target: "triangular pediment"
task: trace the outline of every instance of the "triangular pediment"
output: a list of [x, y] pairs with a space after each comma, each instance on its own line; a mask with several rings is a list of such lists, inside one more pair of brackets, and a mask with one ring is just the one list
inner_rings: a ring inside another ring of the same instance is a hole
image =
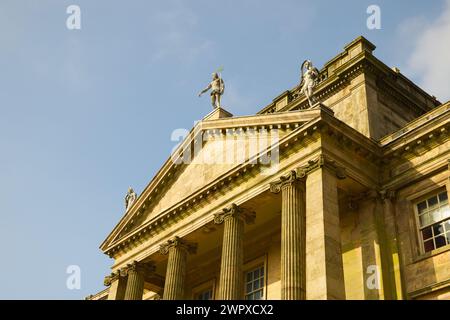
[[280, 113], [268, 115], [262, 115], [204, 120], [197, 123], [184, 140], [173, 153], [101, 246], [102, 250], [112, 246], [141, 226], [158, 217], [176, 206], [195, 193], [220, 179], [226, 179], [227, 174], [246, 161], [265, 161], [269, 163], [277, 155], [267, 154], [268, 148], [275, 144], [287, 134], [303, 124], [317, 117], [320, 110], [303, 110], [303, 111]]

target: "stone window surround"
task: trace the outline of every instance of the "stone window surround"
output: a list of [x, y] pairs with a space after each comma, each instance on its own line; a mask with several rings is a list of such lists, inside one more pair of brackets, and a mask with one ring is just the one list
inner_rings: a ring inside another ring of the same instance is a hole
[[410, 207], [409, 215], [410, 213], [409, 219], [414, 228], [409, 231], [413, 238], [413, 241], [410, 243], [413, 245], [412, 256], [412, 264], [422, 260], [438, 255], [442, 253], [450, 250], [450, 244], [431, 251], [425, 252], [423, 248], [422, 237], [421, 239], [418, 217], [417, 213], [416, 204], [430, 196], [443, 190], [447, 190], [450, 200], [450, 178], [446, 177], [434, 182], [426, 186], [421, 190], [412, 194], [408, 194], [405, 198], [409, 203], [409, 209]]
[[[447, 191], [445, 187], [443, 188], [438, 188], [436, 189], [432, 192], [415, 200], [414, 203], [414, 208], [416, 224], [417, 228], [417, 235], [419, 243], [420, 248], [420, 252], [423, 254], [430, 252], [432, 252], [440, 249], [441, 248], [445, 248], [450, 246], [450, 244], [445, 245], [434, 249], [429, 251], [425, 251], [424, 245], [424, 241], [421, 233], [421, 229], [426, 228], [421, 225], [419, 219], [418, 204], [424, 201], [428, 200], [433, 197], [436, 197], [441, 194]], [[450, 217], [448, 217], [444, 219], [440, 219], [440, 221], [431, 223], [432, 224], [427, 225], [427, 227], [433, 226], [439, 223], [441, 223], [448, 220], [450, 221]], [[435, 238], [433, 235], [431, 239]], [[444, 232], [444, 236], [446, 235]], [[446, 200], [449, 201], [450, 199]]]

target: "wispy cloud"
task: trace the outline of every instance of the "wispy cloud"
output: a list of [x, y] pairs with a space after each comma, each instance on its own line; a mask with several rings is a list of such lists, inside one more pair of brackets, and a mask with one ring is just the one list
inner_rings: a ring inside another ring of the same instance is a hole
[[401, 34], [408, 35], [410, 39], [414, 36], [412, 45], [412, 49], [406, 62], [407, 71], [419, 79], [421, 85], [432, 94], [442, 100], [446, 100], [450, 98], [450, 92], [448, 84], [448, 80], [450, 76], [450, 61], [449, 57], [450, 47], [450, 0], [446, 0], [444, 8], [441, 12], [440, 16], [433, 20], [428, 20], [418, 17], [407, 20], [401, 24], [399, 30]]

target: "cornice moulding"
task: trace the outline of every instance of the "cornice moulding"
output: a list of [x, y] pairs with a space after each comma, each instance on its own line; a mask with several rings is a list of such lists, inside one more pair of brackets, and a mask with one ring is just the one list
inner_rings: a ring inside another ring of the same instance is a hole
[[175, 174], [172, 171], [185, 165], [173, 163], [182, 156], [182, 151], [195, 141], [197, 136], [207, 130], [249, 127], [254, 128], [255, 126], [259, 128], [263, 127], [268, 130], [277, 129], [281, 126], [294, 130], [319, 117], [324, 112], [330, 112], [329, 110], [313, 109], [299, 112], [289, 112], [272, 115], [261, 115], [237, 117], [214, 120], [210, 120], [203, 122], [201, 121], [193, 127], [185, 139], [175, 151], [175, 158], [171, 155], [137, 199], [133, 205], [122, 218], [110, 234], [101, 245], [100, 248], [104, 250], [106, 243], [118, 235], [118, 230], [130, 220], [138, 212], [148, 209], [150, 202], [158, 192], [158, 187], [164, 184], [166, 178]]

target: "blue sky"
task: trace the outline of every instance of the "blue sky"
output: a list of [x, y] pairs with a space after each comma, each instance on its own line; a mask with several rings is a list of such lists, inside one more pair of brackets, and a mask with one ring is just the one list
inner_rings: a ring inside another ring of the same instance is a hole
[[[370, 1], [358, 0], [336, 1], [271, 1], [251, 0], [225, 1], [71, 0], [1, 0], [0, 5], [0, 239], [2, 250], [0, 261], [0, 299], [79, 299], [103, 289], [103, 280], [113, 262], [97, 248], [123, 215], [124, 207], [123, 197], [130, 184], [139, 194], [166, 159], [176, 142], [170, 140], [171, 132], [178, 128], [189, 128], [210, 111], [209, 96], [198, 98], [197, 94], [209, 81], [211, 72], [223, 65], [226, 88], [223, 105], [235, 115], [253, 114], [268, 104], [275, 96], [299, 83], [299, 64], [308, 57], [319, 67], [340, 52], [345, 44], [362, 34], [378, 46], [374, 53], [388, 65], [399, 67], [403, 73], [438, 97], [443, 102], [449, 99], [448, 82], [450, 63], [448, 58], [450, 33], [450, 1]], [[77, 264], [81, 269], [81, 290], [69, 290], [66, 286], [66, 267]], [[68, 30], [66, 9], [71, 3], [81, 7], [81, 30]], [[366, 9], [371, 3], [381, 7], [381, 30], [368, 30]]]

